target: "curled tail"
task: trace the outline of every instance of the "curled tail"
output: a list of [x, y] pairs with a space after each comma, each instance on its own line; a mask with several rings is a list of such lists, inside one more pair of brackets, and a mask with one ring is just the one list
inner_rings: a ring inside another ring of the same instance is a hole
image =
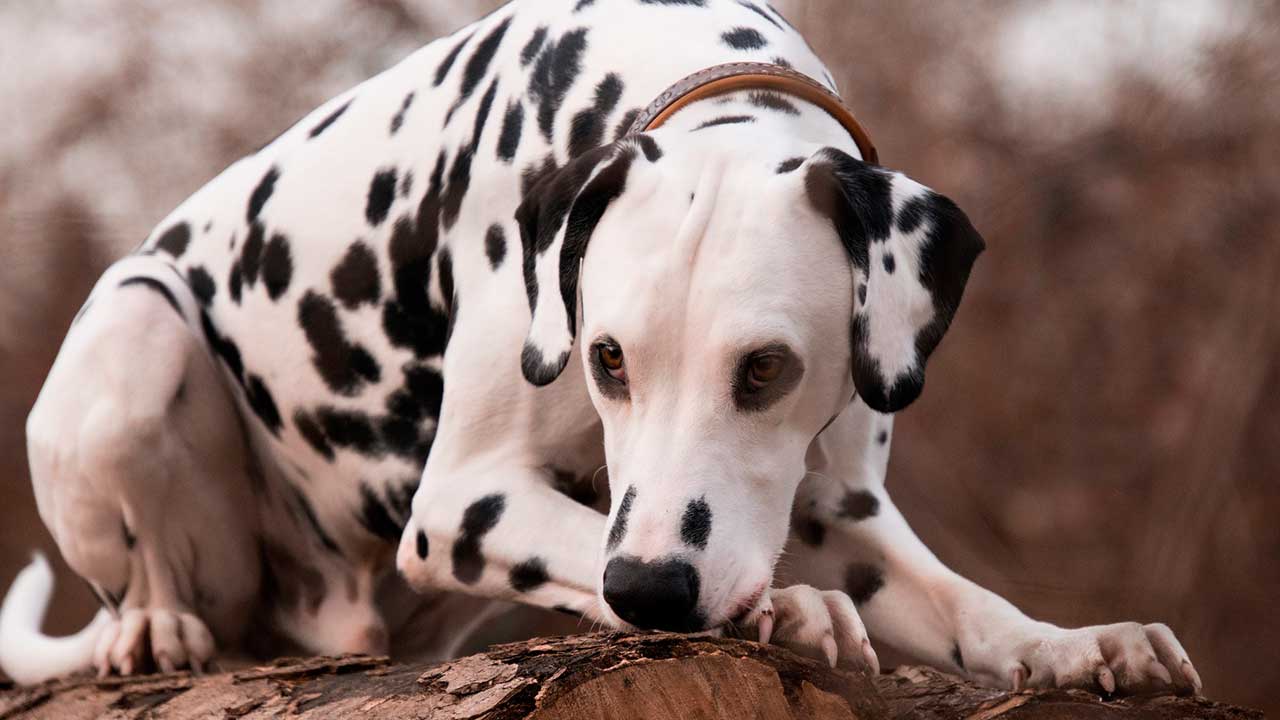
[[51, 598], [54, 580], [51, 569], [45, 557], [37, 551], [30, 564], [19, 573], [0, 606], [0, 669], [20, 684], [34, 684], [49, 679], [70, 674], [91, 667], [94, 650], [100, 632], [111, 618], [105, 609], [99, 611], [91, 623], [73, 635], [62, 637], [51, 637], [43, 634], [40, 629]]

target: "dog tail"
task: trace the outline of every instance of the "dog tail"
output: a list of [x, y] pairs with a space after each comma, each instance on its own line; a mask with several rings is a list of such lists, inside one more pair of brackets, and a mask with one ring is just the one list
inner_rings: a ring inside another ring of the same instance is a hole
[[64, 637], [49, 637], [40, 631], [51, 597], [54, 583], [52, 570], [43, 554], [36, 552], [31, 563], [19, 573], [0, 607], [0, 669], [19, 684], [34, 684], [53, 678], [70, 674], [91, 667], [95, 645], [102, 629], [111, 618], [106, 609], [100, 610], [91, 623], [76, 634]]

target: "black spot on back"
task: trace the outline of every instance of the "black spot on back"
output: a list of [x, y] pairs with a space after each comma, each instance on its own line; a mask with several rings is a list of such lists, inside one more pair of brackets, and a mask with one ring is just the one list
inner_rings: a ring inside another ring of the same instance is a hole
[[314, 417], [302, 410], [297, 410], [293, 418], [295, 426], [306, 442], [319, 454], [331, 463], [335, 458], [335, 451], [325, 435], [324, 431]]
[[429, 180], [429, 186], [420, 203], [416, 215], [403, 217], [395, 223], [389, 245], [389, 252], [395, 296], [383, 305], [383, 328], [393, 346], [411, 349], [419, 358], [443, 353], [448, 318], [430, 304], [426, 291], [432, 270], [431, 257], [437, 246], [441, 208], [440, 196], [446, 155], [441, 151]]
[[273, 193], [275, 184], [279, 177], [279, 169], [273, 165], [263, 177], [250, 195], [246, 211], [247, 221], [251, 223], [255, 222], [264, 206]]
[[513, 161], [518, 149], [523, 128], [524, 116], [523, 104], [518, 100], [514, 100], [509, 106], [505, 114], [497, 147], [497, 158], [509, 163]]
[[446, 115], [446, 125], [456, 110], [470, 97], [485, 75], [492, 60], [511, 22], [512, 17], [507, 17], [492, 30], [478, 45], [466, 64], [459, 93], [454, 103]]
[[501, 225], [496, 223], [491, 225], [486, 233], [485, 242], [485, 251], [491, 267], [493, 270], [497, 270], [501, 265], [505, 257], [506, 251], [506, 243], [505, 234]]
[[364, 243], [356, 240], [348, 249], [343, 258], [333, 269], [330, 274], [334, 295], [347, 309], [354, 309], [363, 303], [376, 304], [381, 297], [381, 282], [378, 270], [376, 254]]
[[615, 550], [625, 536], [630, 512], [636, 495], [636, 489], [633, 485], [628, 487], [620, 503], [614, 522], [609, 531], [606, 547], [609, 551]]
[[212, 277], [203, 266], [195, 266], [188, 269], [187, 282], [196, 298], [202, 307], [208, 307], [216, 293], [216, 284]]
[[874, 494], [866, 490], [855, 490], [847, 493], [841, 500], [838, 516], [856, 521], [875, 516], [878, 512], [880, 503]]
[[772, 63], [785, 68], [793, 68], [792, 63], [782, 57], [775, 57], [772, 61]]
[[724, 116], [715, 118], [704, 122], [693, 129], [696, 131], [718, 126], [734, 124], [754, 123], [757, 119], [753, 116], [745, 115], [739, 115], [735, 116]]
[[640, 0], [641, 4], [652, 5], [683, 6], [706, 7], [705, 0]]
[[474, 584], [479, 580], [485, 565], [485, 560], [481, 552], [481, 544], [484, 536], [497, 525], [505, 509], [506, 500], [503, 494], [490, 494], [477, 500], [467, 507], [463, 514], [458, 537], [452, 548], [453, 574], [456, 579], [465, 584]]
[[380, 457], [385, 450], [381, 444], [373, 423], [369, 416], [361, 412], [330, 407], [321, 407], [316, 412], [316, 417], [325, 436], [333, 446], [346, 448], [367, 456]]
[[411, 91], [403, 99], [401, 107], [393, 117], [390, 126], [390, 134], [395, 135], [403, 125], [406, 114], [410, 107], [415, 97], [415, 93]]
[[794, 157], [783, 161], [778, 166], [776, 172], [778, 174], [783, 174], [792, 172], [805, 162], [805, 158], [801, 157]]
[[474, 31], [461, 39], [446, 55], [437, 68], [434, 80], [433, 85], [437, 87], [441, 85], [464, 47], [474, 34]]
[[893, 274], [896, 267], [894, 256], [890, 253], [886, 252], [883, 256], [883, 266], [886, 273]]
[[623, 82], [616, 73], [609, 73], [597, 85], [592, 106], [577, 113], [571, 121], [569, 141], [569, 157], [575, 157], [599, 145], [604, 141], [607, 117], [615, 109], [623, 91]]
[[682, 517], [681, 524], [681, 539], [686, 545], [701, 550], [705, 550], [712, 527], [712, 514], [705, 498], [698, 498], [688, 503]]
[[313, 350], [312, 362], [322, 378], [332, 391], [349, 396], [357, 394], [365, 382], [378, 382], [381, 375], [380, 367], [370, 353], [361, 346], [347, 341], [334, 305], [332, 301], [309, 290], [298, 303], [298, 319]]
[[368, 222], [373, 226], [378, 226], [386, 219], [391, 205], [394, 199], [397, 180], [397, 172], [395, 168], [388, 168], [376, 172], [372, 180], [367, 195], [365, 214]]
[[416, 536], [416, 551], [420, 560], [424, 560], [428, 557], [429, 551], [429, 545], [427, 536], [424, 531], [419, 530]]
[[522, 593], [530, 591], [546, 583], [549, 579], [545, 564], [542, 558], [534, 556], [512, 567], [509, 574], [509, 581], [513, 589]]
[[291, 282], [293, 270], [293, 263], [289, 243], [286, 237], [279, 233], [274, 233], [264, 249], [261, 269], [263, 282], [271, 300], [276, 301], [283, 295]]
[[722, 34], [721, 38], [729, 46], [737, 50], [752, 50], [767, 47], [767, 40], [757, 30], [746, 27], [739, 27]]
[[579, 28], [563, 34], [558, 40], [550, 42], [539, 55], [532, 71], [529, 87], [529, 95], [538, 108], [538, 125], [545, 139], [551, 142], [554, 119], [562, 104], [566, 95], [581, 71], [581, 58], [586, 48], [587, 28]]
[[367, 483], [361, 482], [360, 487], [361, 502], [358, 519], [362, 526], [372, 535], [388, 543], [394, 544], [398, 541], [403, 530], [403, 526], [396, 521], [382, 500]]
[[641, 112], [640, 108], [634, 108], [627, 111], [618, 122], [614, 130], [614, 139], [617, 140], [631, 133], [631, 129]]
[[547, 38], [548, 30], [547, 26], [540, 26], [535, 31], [528, 41], [523, 47], [520, 54], [520, 62], [522, 66], [526, 66], [535, 59], [539, 50], [541, 49]]
[[318, 136], [331, 126], [348, 108], [354, 98], [344, 103], [323, 119], [308, 132], [309, 138], [314, 138]]
[[243, 378], [243, 363], [241, 355], [234, 341], [228, 338], [222, 337], [213, 324], [208, 314], [202, 311], [201, 316], [202, 331], [211, 349], [226, 365], [238, 382]]
[[255, 413], [272, 433], [278, 437], [282, 426], [282, 420], [277, 406], [272, 395], [261, 377], [250, 373], [245, 386], [246, 395], [250, 406]]
[[178, 222], [166, 230], [158, 239], [155, 246], [156, 250], [163, 251], [175, 258], [181, 257], [189, 245], [191, 234], [190, 226], [185, 222]]
[[251, 224], [244, 244], [241, 249], [240, 266], [244, 282], [250, 289], [256, 284], [258, 277], [265, 244], [265, 229], [261, 221], [256, 221]]
[[595, 4], [595, 0], [578, 0], [577, 4], [574, 6], [573, 11], [575, 13], [579, 12]]
[[654, 139], [647, 134], [640, 134], [636, 136], [636, 140], [645, 158], [650, 162], [656, 162], [663, 156], [663, 152]]
[[747, 9], [755, 13], [779, 29], [785, 29], [776, 20], [757, 5], [749, 0], [738, 0], [738, 4]]
[[927, 204], [928, 196], [916, 196], [905, 202], [897, 214], [896, 223], [898, 231], [905, 234], [915, 231], [925, 219], [928, 209]]
[[130, 286], [136, 286], [145, 288], [153, 291], [162, 296], [170, 307], [185, 321], [185, 317], [179, 305], [175, 296], [169, 288], [161, 282], [152, 278], [144, 276], [138, 276], [125, 279], [119, 283], [118, 288], [122, 288]]
[[748, 96], [749, 103], [757, 107], [776, 111], [786, 115], [799, 116], [800, 112], [796, 105], [777, 93], [764, 91], [753, 91]]
[[856, 605], [861, 605], [870, 600], [872, 596], [884, 586], [883, 572], [877, 567], [868, 563], [854, 562], [849, 565], [845, 574], [845, 590]]
[[235, 260], [230, 269], [228, 279], [228, 288], [231, 299], [238, 305], [241, 300], [243, 279], [241, 266], [239, 260]]

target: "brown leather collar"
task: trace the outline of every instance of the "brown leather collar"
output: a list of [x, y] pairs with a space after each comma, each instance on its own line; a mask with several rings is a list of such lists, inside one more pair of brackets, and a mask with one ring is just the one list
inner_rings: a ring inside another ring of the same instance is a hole
[[679, 110], [694, 102], [725, 93], [746, 89], [774, 90], [798, 97], [820, 107], [840, 123], [853, 138], [866, 162], [878, 165], [878, 154], [867, 133], [838, 96], [811, 78], [790, 68], [773, 64], [749, 62], [737, 62], [714, 66], [691, 74], [671, 85], [643, 110], [631, 127], [631, 132], [636, 133], [658, 128]]

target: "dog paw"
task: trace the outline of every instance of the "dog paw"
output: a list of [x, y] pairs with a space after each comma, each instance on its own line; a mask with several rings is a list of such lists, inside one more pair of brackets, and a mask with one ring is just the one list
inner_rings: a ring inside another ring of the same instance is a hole
[[840, 666], [879, 673], [879, 662], [869, 640], [863, 623], [851, 599], [842, 591], [822, 591], [808, 585], [794, 585], [783, 589], [770, 589], [763, 597], [760, 603], [746, 618], [745, 625], [757, 629], [760, 643], [774, 642], [804, 655], [825, 661], [832, 667]]
[[1025, 687], [1077, 688], [1112, 693], [1135, 694], [1173, 690], [1183, 693], [1200, 693], [1202, 683], [1186, 652], [1171, 630], [1164, 624], [1143, 624], [1128, 622], [1068, 630], [1052, 629], [1043, 637], [1021, 644], [1003, 669], [1003, 685], [1016, 690]]
[[104, 628], [95, 648], [94, 665], [100, 677], [115, 672], [123, 676], [138, 674], [154, 669], [168, 673], [185, 667], [200, 674], [214, 655], [215, 645], [212, 635], [202, 621], [190, 613], [158, 608], [145, 610], [135, 608], [124, 610]]

